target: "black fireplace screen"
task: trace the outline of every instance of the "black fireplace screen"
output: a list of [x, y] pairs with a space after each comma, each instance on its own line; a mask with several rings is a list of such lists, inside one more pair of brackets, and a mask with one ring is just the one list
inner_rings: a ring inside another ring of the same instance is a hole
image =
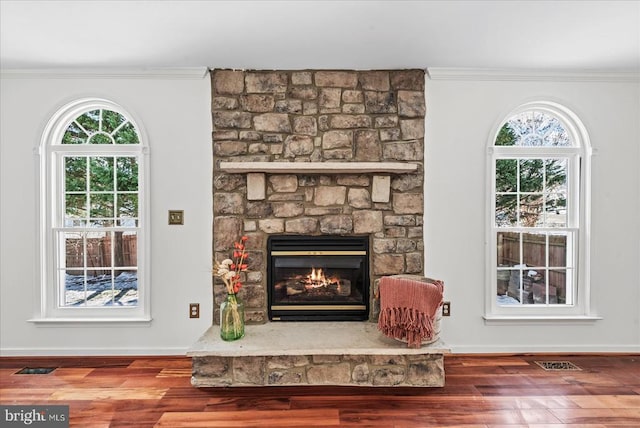
[[268, 237], [268, 277], [269, 319], [274, 320], [364, 320], [368, 318], [369, 292], [369, 254], [368, 237], [302, 236], [279, 235]]

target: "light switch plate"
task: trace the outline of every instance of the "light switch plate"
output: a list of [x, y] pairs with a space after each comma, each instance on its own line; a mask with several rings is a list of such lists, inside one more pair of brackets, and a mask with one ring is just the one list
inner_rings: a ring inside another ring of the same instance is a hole
[[169, 210], [168, 223], [170, 225], [183, 225], [184, 223], [184, 211], [182, 210]]

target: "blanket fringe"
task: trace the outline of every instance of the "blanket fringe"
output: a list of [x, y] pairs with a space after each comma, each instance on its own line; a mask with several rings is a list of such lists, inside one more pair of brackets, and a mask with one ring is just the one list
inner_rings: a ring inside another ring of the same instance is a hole
[[434, 319], [423, 312], [410, 308], [385, 308], [380, 313], [378, 321], [378, 327], [386, 336], [394, 338], [398, 340], [406, 340], [409, 347], [420, 347], [422, 342], [432, 338], [434, 334]]

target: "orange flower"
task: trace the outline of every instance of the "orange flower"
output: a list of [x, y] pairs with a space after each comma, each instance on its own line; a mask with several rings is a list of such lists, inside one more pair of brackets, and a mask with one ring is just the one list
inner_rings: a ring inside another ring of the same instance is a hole
[[248, 257], [244, 243], [248, 240], [248, 236], [242, 236], [239, 242], [234, 243], [233, 257], [234, 261], [227, 259], [222, 264], [215, 261], [214, 266], [215, 267], [214, 274], [222, 279], [227, 289], [227, 293], [232, 294], [238, 293], [242, 286], [240, 272], [247, 270], [249, 264], [245, 263]]

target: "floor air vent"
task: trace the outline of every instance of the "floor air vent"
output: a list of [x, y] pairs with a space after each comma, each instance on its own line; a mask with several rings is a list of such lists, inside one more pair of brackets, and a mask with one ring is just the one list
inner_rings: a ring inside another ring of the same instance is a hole
[[538, 366], [547, 371], [577, 371], [582, 370], [577, 366], [569, 361], [534, 361]]
[[55, 368], [32, 368], [28, 367], [22, 369], [15, 374], [48, 374], [55, 370]]

